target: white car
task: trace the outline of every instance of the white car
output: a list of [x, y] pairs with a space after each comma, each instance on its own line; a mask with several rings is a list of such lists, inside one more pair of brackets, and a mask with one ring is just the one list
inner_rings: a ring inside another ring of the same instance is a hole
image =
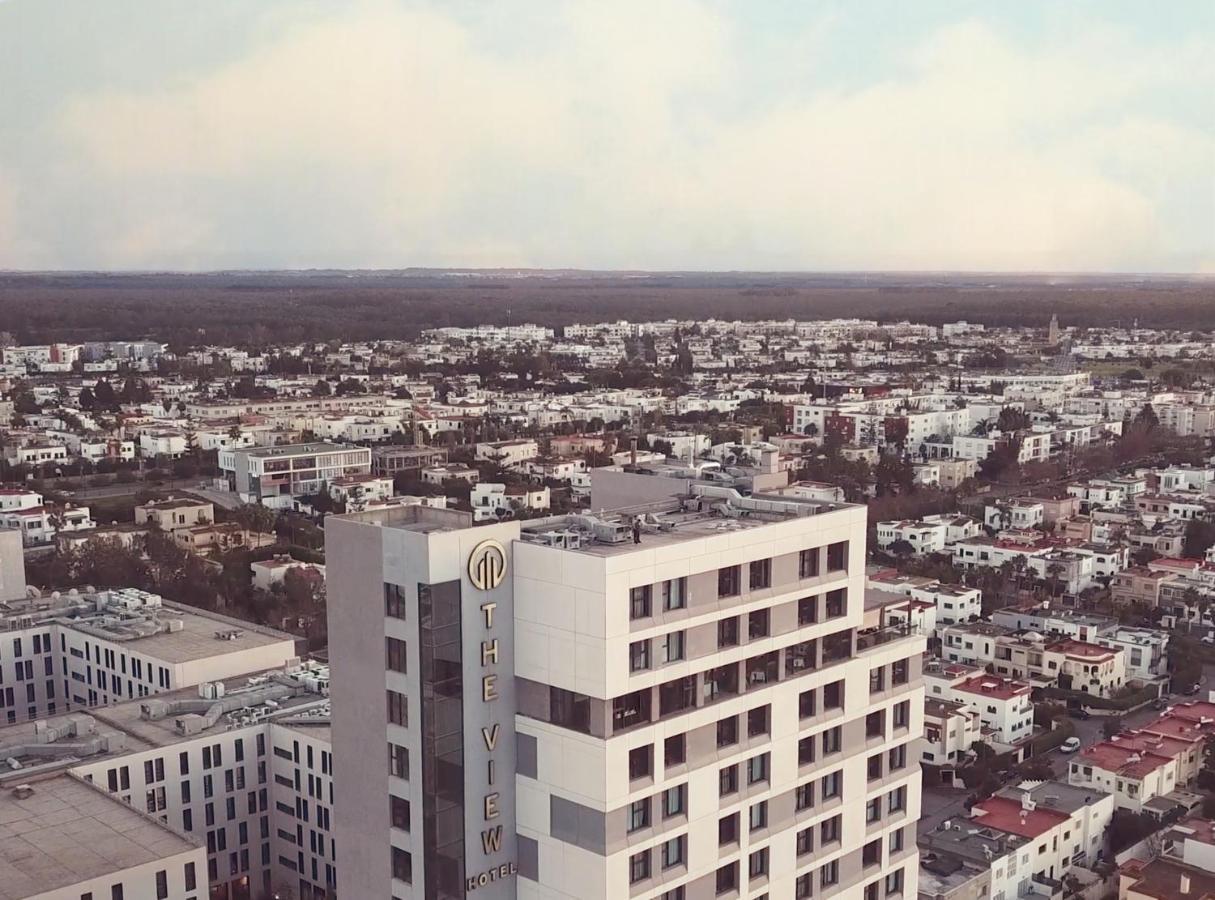
[[1081, 746], [1080, 738], [1073, 736], [1066, 739], [1060, 746], [1060, 750], [1065, 753], [1072, 753], [1077, 752]]

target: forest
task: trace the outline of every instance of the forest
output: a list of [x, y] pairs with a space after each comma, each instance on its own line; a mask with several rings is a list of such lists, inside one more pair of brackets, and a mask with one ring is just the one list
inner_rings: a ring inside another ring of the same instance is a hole
[[906, 319], [933, 324], [963, 319], [995, 326], [1043, 325], [1056, 313], [1064, 326], [1139, 325], [1165, 329], [1207, 329], [1215, 318], [1215, 280], [1192, 276], [1155, 276], [841, 275], [738, 273], [453, 272], [408, 270], [397, 272], [223, 272], [200, 274], [0, 273], [0, 328], [20, 343], [148, 338], [178, 344], [259, 345], [305, 341], [407, 339], [430, 327], [534, 323], [556, 328], [572, 323], [625, 319], [636, 321], [667, 319], [820, 319], [852, 316], [887, 322]]

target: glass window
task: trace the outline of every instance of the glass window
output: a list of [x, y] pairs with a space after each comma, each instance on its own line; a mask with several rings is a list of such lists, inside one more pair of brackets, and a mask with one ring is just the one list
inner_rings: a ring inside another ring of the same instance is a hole
[[403, 726], [408, 726], [408, 718], [407, 699], [405, 695], [395, 691], [387, 690], [387, 711], [388, 721], [392, 724]]
[[824, 710], [842, 708], [844, 696], [844, 680], [839, 680], [823, 686], [823, 706]]
[[650, 798], [645, 798], [634, 802], [628, 807], [627, 825], [627, 829], [630, 833], [649, 826], [650, 824]]
[[847, 590], [843, 588], [831, 591], [826, 594], [825, 609], [825, 614], [828, 619], [840, 617], [846, 614], [847, 602]]
[[733, 646], [739, 645], [739, 620], [737, 616], [718, 620], [718, 648]]
[[828, 572], [840, 571], [846, 569], [848, 552], [848, 541], [830, 544], [827, 549], [827, 568]]
[[749, 640], [754, 640], [769, 636], [770, 630], [770, 617], [768, 609], [761, 609], [750, 612], [748, 616], [748, 626]]
[[683, 660], [685, 657], [685, 631], [675, 631], [666, 635], [664, 646], [664, 656], [667, 663]]
[[748, 867], [749, 878], [753, 879], [766, 877], [768, 870], [768, 848], [764, 847], [749, 854]]
[[732, 716], [718, 721], [717, 726], [717, 746], [721, 748], [734, 745], [738, 742], [738, 721], [737, 716]]
[[816, 577], [820, 574], [820, 548], [808, 548], [800, 551], [799, 556], [799, 575], [802, 579]]
[[812, 717], [817, 713], [817, 693], [813, 688], [799, 693], [799, 718], [804, 719]]
[[726, 597], [737, 596], [741, 590], [740, 566], [735, 565], [718, 569], [718, 587], [719, 597]]
[[725, 894], [738, 889], [739, 882], [738, 873], [738, 862], [732, 862], [717, 869], [715, 877], [715, 890], [717, 895]]
[[724, 767], [719, 771], [719, 796], [728, 796], [738, 791], [738, 767], [736, 763], [735, 765]]
[[385, 583], [384, 587], [385, 593], [386, 616], [402, 620], [406, 618], [406, 606], [405, 589], [399, 586]]
[[662, 585], [662, 600], [664, 610], [669, 611], [685, 608], [686, 604], [686, 580], [681, 578], [664, 581]]
[[684, 764], [686, 760], [686, 734], [680, 734], [666, 738], [664, 742], [664, 766], [668, 768]]
[[629, 648], [630, 672], [635, 672], [645, 670], [650, 667], [650, 642], [648, 639], [631, 643]]
[[766, 705], [751, 710], [747, 712], [748, 732], [748, 737], [754, 737], [769, 733], [770, 707]]
[[739, 841], [739, 813], [734, 813], [719, 819], [719, 846], [725, 846]]
[[909, 659], [896, 660], [892, 665], [891, 680], [893, 685], [902, 685], [908, 683], [909, 679]]
[[663, 843], [661, 856], [663, 869], [669, 869], [684, 863], [686, 856], [686, 835], [680, 835]]
[[769, 756], [767, 752], [750, 758], [747, 762], [748, 774], [748, 784], [754, 784], [768, 780], [769, 772]]
[[649, 878], [651, 873], [651, 857], [650, 850], [647, 849], [631, 856], [629, 862], [629, 876], [630, 884], [634, 884]]
[[768, 821], [768, 814], [767, 801], [760, 801], [751, 805], [749, 812], [749, 831], [754, 832], [767, 827]]
[[820, 840], [822, 844], [826, 844], [840, 841], [842, 818], [839, 814], [821, 822], [820, 828]]
[[798, 622], [799, 626], [803, 626], [818, 623], [818, 616], [819, 596], [799, 597], [798, 604]]
[[663, 818], [669, 818], [683, 814], [686, 810], [687, 784], [681, 784], [663, 791]]
[[750, 562], [749, 567], [749, 586], [751, 590], [763, 589], [771, 586], [771, 559], [763, 559]]
[[652, 615], [651, 600], [651, 585], [632, 587], [630, 593], [630, 619], [648, 618]]
[[631, 781], [652, 776], [653, 772], [653, 761], [652, 744], [632, 749], [629, 753], [629, 775]]
[[406, 645], [404, 641], [391, 637], [386, 637], [386, 657], [388, 670], [400, 673], [406, 673], [407, 669], [406, 658]]

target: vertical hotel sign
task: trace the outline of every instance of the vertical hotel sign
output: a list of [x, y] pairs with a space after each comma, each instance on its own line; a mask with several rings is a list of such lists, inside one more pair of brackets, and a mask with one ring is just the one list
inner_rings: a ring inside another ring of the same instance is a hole
[[[501, 731], [500, 722], [493, 722], [481, 728], [481, 736], [487, 755], [486, 782], [489, 788], [482, 798], [480, 813], [482, 817], [481, 843], [484, 856], [499, 852], [502, 846], [500, 794], [496, 789], [499, 775], [494, 754], [498, 747]], [[491, 703], [499, 698], [498, 684], [499, 642], [493, 631], [497, 602], [488, 601], [480, 604], [481, 620], [486, 633], [480, 642], [481, 696], [483, 703]], [[494, 540], [486, 540], [477, 545], [469, 556], [468, 575], [473, 586], [482, 591], [492, 590], [501, 584], [506, 574], [506, 551], [502, 544]], [[517, 874], [517, 862], [510, 861], [466, 877], [466, 890], [471, 891]]]

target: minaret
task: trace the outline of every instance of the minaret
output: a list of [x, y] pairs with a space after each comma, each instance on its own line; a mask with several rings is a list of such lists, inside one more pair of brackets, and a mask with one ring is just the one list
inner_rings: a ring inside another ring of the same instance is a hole
[[1060, 339], [1060, 334], [1057, 314], [1052, 316], [1049, 324], [1048, 333], [1048, 344], [1051, 346], [1057, 346]]

